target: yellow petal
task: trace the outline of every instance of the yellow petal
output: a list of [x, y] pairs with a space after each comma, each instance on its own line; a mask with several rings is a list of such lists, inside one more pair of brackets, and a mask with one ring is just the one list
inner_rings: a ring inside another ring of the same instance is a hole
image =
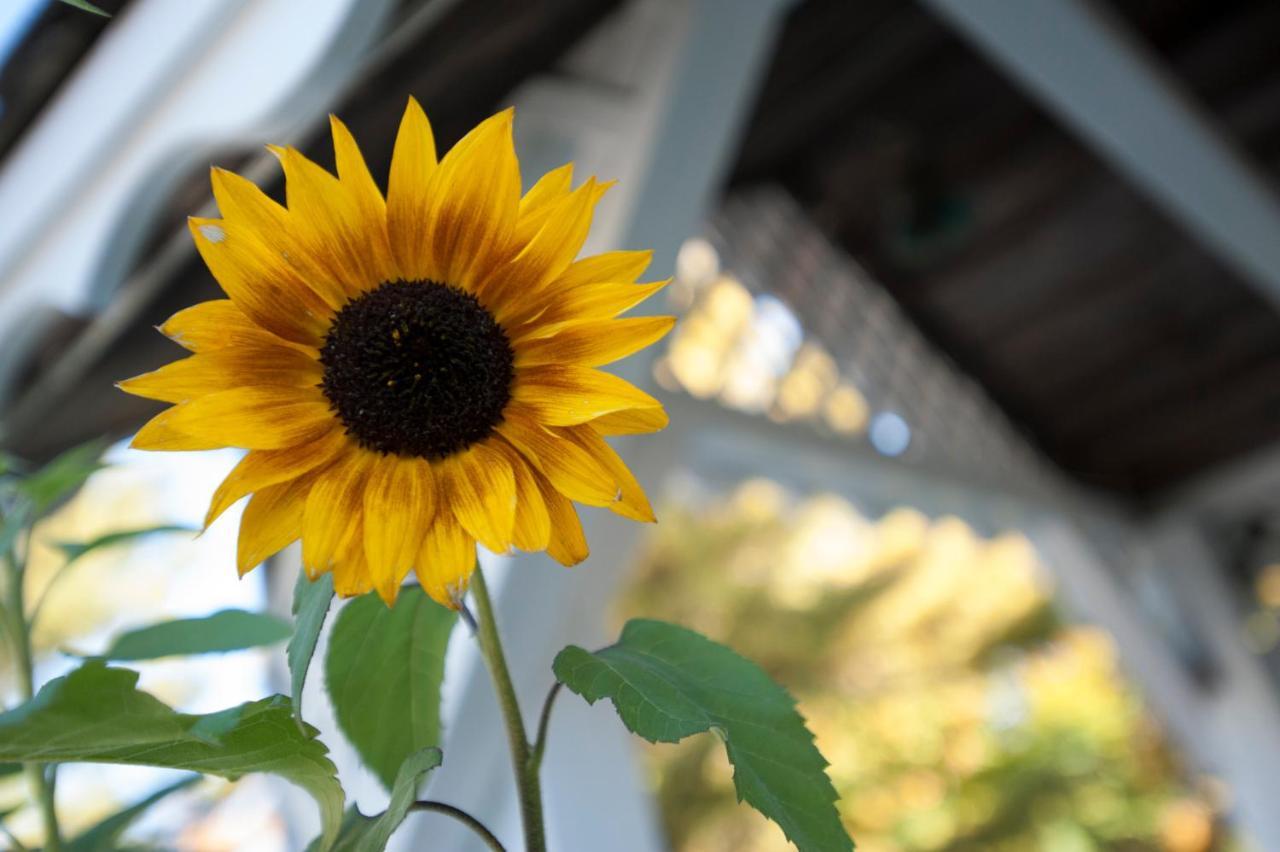
[[470, 289], [497, 263], [506, 259], [517, 215], [520, 195], [520, 176], [512, 139], [512, 110], [508, 109], [484, 121], [464, 137], [441, 161], [432, 178], [429, 190], [430, 199], [425, 230], [432, 244], [431, 273], [430, 278]]
[[476, 563], [476, 551], [475, 542], [447, 511], [438, 512], [435, 519], [425, 533], [415, 572], [424, 591], [434, 600], [444, 606], [456, 610], [460, 607]]
[[257, 185], [242, 176], [214, 166], [211, 170], [211, 184], [215, 200], [223, 218], [242, 225], [256, 235], [263, 237], [285, 230], [287, 226], [287, 212], [284, 207], [264, 193]]
[[556, 430], [558, 434], [573, 442], [601, 463], [618, 485], [616, 499], [608, 504], [607, 508], [619, 515], [641, 522], [651, 523], [657, 520], [643, 489], [623, 460], [603, 439], [597, 432], [589, 426], [566, 427]]
[[435, 508], [434, 480], [430, 464], [426, 460], [384, 456], [374, 462], [364, 494], [364, 547], [370, 574], [381, 597], [390, 604], [394, 602], [398, 589], [417, 559], [424, 530], [430, 524]]
[[348, 439], [336, 422], [331, 429], [315, 440], [280, 450], [250, 451], [233, 469], [215, 491], [204, 524], [206, 529], [229, 507], [248, 494], [298, 477], [319, 467], [333, 458], [339, 452], [348, 446]]
[[315, 260], [331, 270], [344, 287], [343, 296], [354, 296], [393, 276], [389, 257], [378, 240], [378, 232], [370, 230], [357, 202], [338, 179], [293, 148], [276, 149], [285, 173], [289, 225]]
[[661, 408], [661, 402], [619, 377], [590, 368], [570, 366], [544, 366], [518, 370], [512, 389], [512, 399], [523, 404], [536, 414], [538, 421], [546, 425], [574, 425], [583, 423], [613, 412], [641, 408]]
[[171, 428], [199, 439], [217, 442], [221, 445], [254, 449], [278, 449], [314, 440], [330, 428], [335, 419], [320, 390], [279, 387], [254, 387], [229, 390], [207, 395], [175, 407], [167, 421]]
[[513, 544], [525, 552], [535, 552], [545, 549], [549, 540], [551, 527], [549, 514], [537, 480], [537, 475], [520, 452], [503, 440], [493, 442], [494, 447], [500, 451], [511, 465], [514, 474], [516, 491], [516, 505], [513, 534]]
[[590, 425], [602, 435], [646, 434], [659, 431], [669, 425], [669, 417], [662, 408], [642, 408], [632, 410], [620, 411], [604, 415], [591, 421]]
[[543, 226], [514, 259], [492, 271], [487, 279], [478, 285], [477, 292], [501, 323], [523, 310], [528, 302], [537, 300], [537, 294], [566, 270], [581, 249], [590, 229], [595, 206], [608, 187], [590, 179], [569, 196], [554, 204]]
[[254, 345], [202, 353], [168, 364], [155, 371], [118, 383], [118, 387], [133, 395], [174, 403], [184, 402], [205, 395], [238, 387], [265, 385], [314, 389], [322, 380], [323, 370], [318, 361], [294, 349], [272, 345], [266, 346]]
[[440, 467], [453, 513], [464, 529], [488, 549], [496, 553], [506, 552], [511, 547], [516, 498], [514, 475], [510, 464], [502, 454], [484, 442], [446, 460]]
[[196, 353], [245, 346], [285, 346], [318, 357], [318, 350], [313, 347], [294, 343], [269, 332], [256, 324], [228, 298], [199, 303], [176, 313], [159, 327], [160, 331], [180, 346]]
[[588, 366], [597, 366], [615, 361], [650, 345], [665, 336], [675, 324], [675, 317], [660, 316], [656, 317], [640, 317], [601, 321], [590, 321], [568, 325], [550, 337], [522, 341], [515, 345], [517, 367], [544, 364], [576, 364]]
[[518, 247], [523, 247], [535, 236], [545, 223], [555, 208], [555, 203], [561, 200], [570, 193], [574, 167], [573, 163], [568, 163], [543, 175], [523, 197], [520, 202], [517, 222], [512, 242]]
[[215, 449], [225, 446], [222, 442], [192, 436], [174, 429], [169, 423], [180, 405], [166, 410], [151, 419], [136, 433], [129, 446], [136, 449], [155, 451], [193, 451]]
[[416, 100], [410, 96], [396, 137], [389, 177], [387, 201], [387, 225], [391, 248], [401, 276], [409, 281], [429, 278], [432, 270], [428, 222], [431, 178], [437, 167], [435, 143], [428, 119]]
[[605, 282], [624, 283], [634, 283], [649, 265], [653, 254], [651, 250], [635, 251], [614, 251], [582, 258], [571, 264], [548, 288], [549, 292], [562, 292], [588, 285]]
[[273, 278], [289, 279], [312, 291], [332, 311], [342, 306], [348, 293], [347, 282], [342, 280], [339, 273], [322, 262], [315, 253], [314, 239], [306, 240], [297, 232], [288, 211], [249, 180], [225, 170], [214, 168], [211, 177], [214, 195], [225, 222], [230, 229], [245, 236], [262, 249], [261, 266], [271, 270]]
[[573, 566], [584, 560], [589, 554], [589, 548], [576, 510], [571, 501], [560, 493], [543, 478], [538, 477], [538, 483], [548, 511], [550, 523], [550, 534], [547, 549], [548, 554], [565, 566]]
[[189, 226], [198, 250], [215, 279], [241, 310], [257, 325], [287, 340], [318, 347], [322, 342], [332, 312], [329, 306], [310, 289], [297, 283], [290, 275], [285, 275], [262, 246], [242, 231], [221, 220], [191, 218]]
[[[372, 577], [364, 551], [363, 518], [355, 518], [352, 531], [339, 553], [331, 570], [333, 576], [335, 593], [344, 598], [362, 595], [373, 589]], [[395, 595], [398, 591], [398, 586], [394, 591], [390, 603], [394, 603]]]
[[312, 578], [332, 569], [340, 553], [360, 531], [365, 482], [371, 465], [372, 454], [360, 449], [328, 467], [317, 476], [306, 502], [302, 552], [304, 568]]
[[375, 249], [382, 255], [385, 264], [390, 255], [387, 231], [386, 203], [349, 129], [336, 116], [330, 115], [330, 123], [334, 144], [335, 162], [340, 182], [358, 211], [361, 230], [367, 234]]
[[564, 439], [539, 425], [530, 413], [514, 402], [506, 409], [504, 422], [497, 427], [499, 434], [523, 454], [551, 483], [559, 492], [572, 499], [589, 505], [604, 506], [612, 504], [618, 495], [619, 488], [612, 475], [602, 463], [575, 443]]
[[280, 484], [269, 486], [255, 493], [246, 506], [241, 522], [237, 547], [237, 565], [239, 574], [243, 576], [255, 567], [300, 537], [303, 526], [303, 512], [312, 478], [305, 476]]
[[603, 283], [584, 286], [553, 294], [547, 293], [536, 303], [543, 309], [528, 312], [518, 325], [509, 323], [511, 330], [508, 334], [514, 343], [527, 338], [546, 337], [559, 331], [565, 324], [587, 320], [611, 319], [642, 302], [669, 284], [669, 280], [649, 284]]

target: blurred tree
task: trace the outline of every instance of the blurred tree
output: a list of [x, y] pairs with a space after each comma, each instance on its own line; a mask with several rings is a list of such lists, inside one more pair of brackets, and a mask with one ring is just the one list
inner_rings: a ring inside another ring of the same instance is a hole
[[[621, 606], [622, 615], [669, 618], [722, 638], [794, 689], [842, 796], [842, 817], [863, 852], [1158, 850], [1193, 852], [1232, 848], [1216, 812], [1212, 784], [1199, 791], [1188, 782], [1157, 725], [1121, 673], [1111, 637], [1097, 628], [1067, 623], [1054, 608], [1051, 585], [1030, 544], [1016, 533], [983, 540], [958, 518], [930, 519], [904, 508], [871, 522], [839, 496], [817, 495], [797, 502], [773, 482], [746, 482], [724, 499], [667, 506]], [[744, 852], [790, 848], [777, 828], [734, 803], [729, 767], [711, 740], [651, 748], [647, 754], [672, 847], [685, 852]]]

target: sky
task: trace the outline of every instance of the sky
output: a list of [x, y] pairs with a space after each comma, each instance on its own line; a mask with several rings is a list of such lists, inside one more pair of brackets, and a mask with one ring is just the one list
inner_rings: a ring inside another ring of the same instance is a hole
[[6, 61], [10, 53], [39, 13], [49, 0], [5, 0], [0, 5], [0, 67]]
[[[13, 50], [20, 42], [25, 33], [49, 0], [3, 0], [0, 4], [0, 70], [4, 66]], [[4, 102], [0, 99], [0, 115], [4, 110]]]

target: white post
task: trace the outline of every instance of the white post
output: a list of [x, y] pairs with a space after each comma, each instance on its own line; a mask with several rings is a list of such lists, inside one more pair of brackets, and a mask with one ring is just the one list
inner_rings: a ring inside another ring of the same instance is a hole
[[1187, 519], [1161, 519], [1151, 528], [1148, 539], [1155, 565], [1184, 606], [1185, 613], [1208, 647], [1215, 674], [1201, 691], [1194, 711], [1199, 725], [1198, 736], [1209, 742], [1210, 754], [1208, 769], [1220, 775], [1231, 788], [1233, 808], [1239, 830], [1258, 849], [1280, 849], [1280, 810], [1276, 806], [1276, 795], [1280, 787], [1280, 703], [1275, 682], [1257, 657], [1244, 645], [1240, 613], [1235, 606], [1235, 595], [1226, 579], [1226, 572], [1199, 531]]

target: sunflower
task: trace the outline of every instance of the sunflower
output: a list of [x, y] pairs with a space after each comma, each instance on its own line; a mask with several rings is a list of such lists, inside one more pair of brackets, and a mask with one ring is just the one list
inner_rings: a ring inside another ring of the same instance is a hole
[[668, 422], [660, 402], [631, 384], [597, 368], [658, 341], [675, 323], [672, 317], [616, 318], [666, 285], [635, 283], [650, 261], [650, 251], [618, 251], [577, 259], [606, 184], [590, 179], [572, 188], [572, 163], [546, 174], [524, 194], [512, 139], [512, 109], [485, 120], [438, 160], [430, 123], [411, 98], [397, 133], [385, 198], [346, 126], [331, 117], [337, 176], [290, 148], [273, 148], [287, 179], [285, 206], [242, 177], [214, 168], [211, 186], [222, 218], [189, 220], [196, 247], [228, 297], [183, 309], [159, 328], [193, 355], [119, 384], [128, 393], [173, 404], [140, 429], [132, 446], [152, 450], [195, 450], [229, 446], [249, 450], [215, 492], [205, 524], [248, 495], [239, 533], [237, 563], [242, 575], [300, 537], [304, 570], [311, 579], [332, 571], [336, 592], [348, 597], [374, 589], [390, 605], [411, 570], [434, 600], [458, 608], [473, 569], [477, 542], [493, 552], [545, 550], [565, 566], [583, 561], [589, 551], [573, 502], [602, 507], [640, 522], [655, 519], [644, 492], [605, 437], [658, 431]]

